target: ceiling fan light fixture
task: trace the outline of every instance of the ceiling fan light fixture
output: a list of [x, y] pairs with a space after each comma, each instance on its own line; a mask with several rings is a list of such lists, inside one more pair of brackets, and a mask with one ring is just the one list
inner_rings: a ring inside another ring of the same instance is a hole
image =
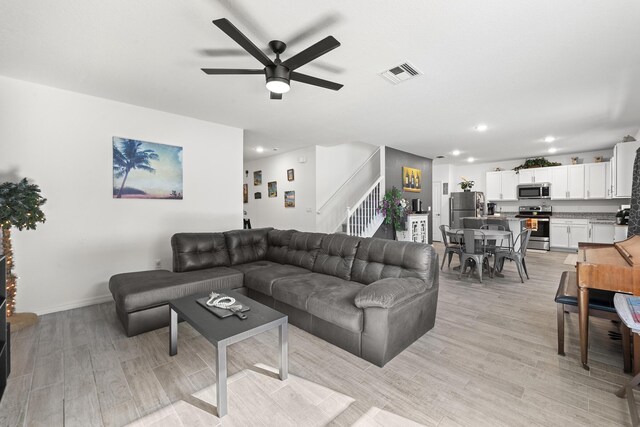
[[273, 78], [267, 79], [266, 86], [267, 90], [274, 93], [280, 94], [287, 93], [290, 89], [289, 81], [275, 77], [271, 77]]

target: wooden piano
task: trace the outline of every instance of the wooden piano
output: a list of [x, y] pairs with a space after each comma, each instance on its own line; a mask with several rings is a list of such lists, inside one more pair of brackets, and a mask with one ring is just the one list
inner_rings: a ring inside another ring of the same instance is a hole
[[579, 291], [578, 300], [580, 335], [581, 359], [583, 367], [588, 370], [588, 328], [589, 324], [588, 313], [589, 289], [599, 289], [640, 295], [640, 234], [623, 241], [612, 244], [579, 243], [577, 268], [577, 278]]

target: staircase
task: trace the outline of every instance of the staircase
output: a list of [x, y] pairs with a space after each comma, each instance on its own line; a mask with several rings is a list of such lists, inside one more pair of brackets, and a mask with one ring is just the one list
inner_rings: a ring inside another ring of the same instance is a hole
[[320, 232], [331, 233], [339, 232], [361, 237], [371, 237], [382, 224], [384, 219], [377, 209], [384, 195], [384, 147], [380, 147], [351, 175], [317, 211], [316, 230]]
[[359, 201], [355, 203], [353, 208], [347, 208], [346, 221], [342, 229], [349, 235], [364, 237], [372, 237], [384, 221], [384, 217], [379, 213], [377, 209], [384, 194], [384, 176], [380, 176]]

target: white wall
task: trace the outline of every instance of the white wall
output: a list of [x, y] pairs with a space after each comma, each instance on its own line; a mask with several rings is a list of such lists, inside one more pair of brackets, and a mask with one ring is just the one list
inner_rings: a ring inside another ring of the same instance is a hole
[[[51, 312], [110, 299], [107, 285], [110, 276], [117, 273], [155, 268], [155, 259], [160, 259], [162, 268], [171, 269], [170, 236], [177, 231], [211, 231], [241, 228], [242, 202], [240, 195], [243, 139], [242, 130], [171, 114], [11, 79], [0, 77], [0, 175], [26, 177], [40, 186], [48, 201], [43, 208], [48, 220], [34, 231], [14, 231], [13, 236], [18, 287], [17, 311]], [[137, 200], [112, 198], [112, 135], [183, 146], [184, 200]]]
[[[244, 183], [248, 184], [249, 195], [248, 203], [244, 205], [245, 217], [250, 219], [253, 228], [266, 227], [273, 227], [281, 229], [296, 229], [302, 231], [315, 231], [316, 191], [316, 155], [315, 146], [311, 146], [299, 150], [288, 152], [244, 163], [244, 171], [248, 171], [248, 176], [244, 176]], [[290, 190], [296, 191], [296, 206], [292, 208], [284, 208], [284, 192]], [[277, 197], [273, 198], [268, 197], [267, 183], [271, 181], [277, 181]], [[253, 180], [253, 172], [262, 170], [262, 185], [255, 186]], [[294, 169], [295, 180], [290, 183], [287, 179], [287, 169]], [[262, 192], [262, 199], [256, 200], [254, 196], [256, 192]], [[307, 160], [303, 163], [298, 162], [301, 157]]]
[[[379, 147], [364, 143], [347, 143], [328, 147], [320, 146], [316, 146], [316, 198], [318, 206], [322, 206], [334, 193], [337, 189], [349, 179], [352, 175], [371, 155]], [[369, 184], [363, 189], [357, 189], [362, 193], [378, 178], [380, 171], [379, 165], [371, 165], [376, 167], [363, 172], [368, 173], [368, 177], [362, 178]], [[359, 198], [363, 194], [358, 194]]]

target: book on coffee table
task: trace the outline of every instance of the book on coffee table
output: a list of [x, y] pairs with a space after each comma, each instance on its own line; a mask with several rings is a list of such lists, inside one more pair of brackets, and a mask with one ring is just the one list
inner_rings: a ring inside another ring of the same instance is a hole
[[635, 322], [640, 324], [640, 297], [634, 296], [627, 296], [626, 300], [629, 307], [630, 311], [632, 317]]
[[[206, 309], [220, 318], [224, 318], [232, 316], [235, 314], [233, 311], [216, 307], [210, 306], [206, 304], [210, 297], [204, 297], [196, 299], [197, 303], [201, 305], [202, 307]], [[250, 306], [243, 305], [240, 312], [245, 312], [250, 310]], [[220, 296], [225, 296], [221, 294]]]

